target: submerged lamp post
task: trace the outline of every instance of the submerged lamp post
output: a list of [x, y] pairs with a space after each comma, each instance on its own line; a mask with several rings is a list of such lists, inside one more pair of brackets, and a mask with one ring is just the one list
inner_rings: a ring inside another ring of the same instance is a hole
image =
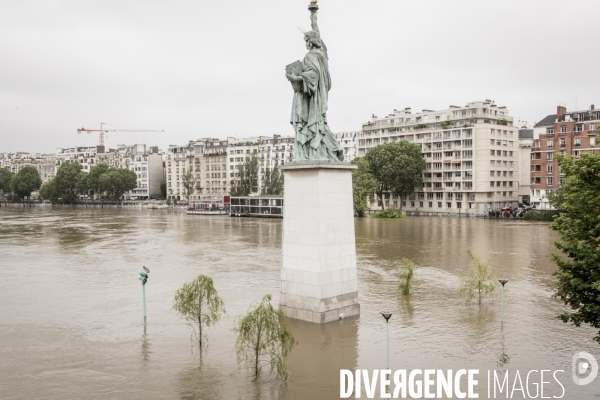
[[384, 311], [380, 314], [385, 318], [386, 322], [386, 369], [389, 369], [389, 320], [392, 316], [392, 312], [390, 311]]
[[146, 310], [146, 302], [145, 289], [145, 285], [148, 279], [148, 275], [150, 271], [147, 267], [143, 266], [142, 268], [143, 269], [139, 271], [139, 279], [142, 283], [143, 295], [143, 311], [144, 319], [145, 319], [147, 315]]
[[501, 322], [503, 322], [504, 306], [504, 287], [505, 285], [508, 281], [509, 280], [505, 278], [501, 278], [497, 280], [502, 284], [502, 299], [501, 318]]

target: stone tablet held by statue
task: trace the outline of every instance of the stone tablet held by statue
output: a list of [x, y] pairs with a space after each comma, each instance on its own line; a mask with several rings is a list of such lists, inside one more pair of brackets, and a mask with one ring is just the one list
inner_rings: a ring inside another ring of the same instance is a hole
[[[301, 62], [299, 61], [295, 61], [295, 62], [286, 66], [286, 73], [287, 75], [291, 75], [300, 76], [303, 71], [303, 67]], [[303, 91], [303, 86], [301, 81], [291, 81], [292, 86], [294, 90], [294, 92], [299, 93]]]

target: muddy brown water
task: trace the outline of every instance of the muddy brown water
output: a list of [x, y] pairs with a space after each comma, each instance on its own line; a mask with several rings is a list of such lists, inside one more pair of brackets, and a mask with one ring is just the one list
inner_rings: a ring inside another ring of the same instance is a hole
[[[291, 376], [286, 384], [267, 375], [258, 382], [252, 382], [245, 370], [238, 370], [235, 360], [233, 323], [267, 292], [278, 302], [282, 220], [258, 219], [235, 219], [219, 216], [189, 216], [164, 210], [106, 210], [0, 209], [0, 399], [42, 398], [71, 399], [95, 398], [128, 399], [334, 399], [340, 396], [340, 369], [377, 369], [385, 367], [385, 323], [379, 312], [388, 308], [394, 312], [390, 324], [390, 369], [480, 369], [480, 398], [487, 398], [486, 371], [565, 370], [559, 377], [567, 392], [566, 398], [590, 398], [600, 393], [600, 380], [587, 386], [575, 386], [571, 379], [571, 358], [576, 351], [586, 351], [600, 357], [592, 328], [565, 325], [554, 317], [565, 308], [552, 295], [554, 265], [547, 255], [558, 236], [545, 223], [472, 219], [412, 217], [401, 220], [356, 219], [356, 235], [361, 316], [322, 325], [289, 321], [299, 343], [286, 362]], [[191, 330], [171, 309], [174, 291], [200, 273], [212, 276], [229, 314], [208, 331], [208, 346], [200, 355], [190, 340]], [[480, 307], [466, 304], [458, 295], [459, 276], [468, 270], [467, 246], [482, 258], [495, 254], [490, 261], [494, 275], [507, 278], [504, 326], [500, 325], [500, 290]], [[417, 264], [415, 291], [409, 297], [396, 294], [396, 270], [405, 256]], [[148, 323], [143, 324], [141, 287], [136, 275], [143, 264], [151, 270], [147, 288]], [[548, 385], [544, 396], [561, 395], [560, 386]]]

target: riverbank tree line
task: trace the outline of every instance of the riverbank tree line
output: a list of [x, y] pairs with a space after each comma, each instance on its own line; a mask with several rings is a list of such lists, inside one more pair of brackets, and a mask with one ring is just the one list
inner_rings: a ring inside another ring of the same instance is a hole
[[15, 174], [6, 169], [0, 168], [0, 188], [5, 203], [9, 201], [13, 202], [31, 200], [31, 194], [39, 189], [39, 199], [48, 200], [54, 203], [74, 204], [80, 202], [82, 197], [92, 199], [98, 199], [102, 201], [120, 201], [126, 193], [136, 188], [137, 184], [137, 176], [134, 171], [124, 168], [109, 167], [105, 164], [99, 164], [92, 167], [89, 172], [82, 171], [82, 165], [76, 162], [65, 162], [58, 169], [55, 177], [42, 185], [42, 180], [37, 169], [31, 166], [25, 166]]
[[72, 204], [79, 202], [81, 197], [86, 197], [92, 199], [99, 199], [101, 202], [105, 200], [112, 201], [118, 201], [122, 199], [125, 193], [136, 188], [137, 184], [137, 176], [134, 171], [124, 168], [109, 167], [107, 164], [99, 164], [92, 167], [89, 172], [82, 172], [82, 166], [78, 163], [63, 163], [59, 168], [54, 178], [43, 185], [40, 190], [40, 198], [54, 202], [62, 201], [63, 203]]

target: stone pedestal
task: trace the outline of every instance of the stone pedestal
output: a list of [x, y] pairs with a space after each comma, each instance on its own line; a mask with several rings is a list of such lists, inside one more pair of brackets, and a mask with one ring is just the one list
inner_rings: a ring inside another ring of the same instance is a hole
[[352, 171], [356, 166], [346, 163], [321, 162], [312, 161], [289, 163], [282, 167], [284, 175], [284, 205], [281, 283], [280, 305], [289, 317], [316, 323], [325, 323], [341, 318], [359, 314], [360, 309], [358, 301], [352, 182]]

